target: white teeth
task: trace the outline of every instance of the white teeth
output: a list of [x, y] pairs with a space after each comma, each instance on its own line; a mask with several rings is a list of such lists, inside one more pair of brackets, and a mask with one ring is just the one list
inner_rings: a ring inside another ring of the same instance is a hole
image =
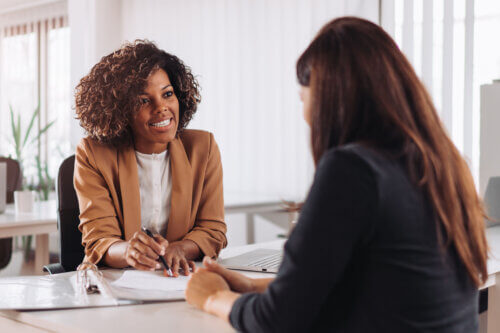
[[169, 125], [171, 120], [169, 119], [156, 123], [151, 124], [151, 126], [156, 127], [164, 127]]

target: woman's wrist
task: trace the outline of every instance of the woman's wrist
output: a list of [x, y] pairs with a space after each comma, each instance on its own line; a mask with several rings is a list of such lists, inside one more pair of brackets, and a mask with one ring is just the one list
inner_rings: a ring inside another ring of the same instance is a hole
[[200, 249], [194, 241], [187, 239], [176, 242], [171, 244], [178, 244], [183, 252], [187, 260], [192, 260], [194, 261], [200, 259], [202, 253]]
[[258, 279], [251, 279], [252, 281], [253, 292], [260, 293], [266, 292], [265, 291], [270, 283], [275, 279], [273, 278], [260, 278]]
[[208, 297], [203, 306], [203, 310], [229, 322], [229, 316], [235, 301], [241, 296], [240, 294], [229, 290], [222, 290], [224, 291], [219, 291]]
[[104, 256], [103, 260], [105, 265], [115, 268], [123, 268], [129, 266], [127, 262], [125, 257], [128, 245], [130, 244], [126, 241], [120, 241], [114, 243], [109, 247]]

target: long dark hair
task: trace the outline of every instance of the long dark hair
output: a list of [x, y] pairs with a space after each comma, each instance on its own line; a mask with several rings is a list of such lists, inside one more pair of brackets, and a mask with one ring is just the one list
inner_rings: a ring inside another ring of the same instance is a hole
[[478, 286], [487, 279], [487, 245], [484, 229], [484, 208], [478, 195], [468, 166], [446, 133], [429, 95], [408, 61], [388, 34], [380, 27], [366, 20], [352, 17], [344, 17], [332, 21], [325, 25], [297, 61], [297, 76], [300, 84], [311, 88], [311, 141], [314, 160], [316, 164], [327, 149], [352, 142], [360, 142], [391, 153], [404, 161], [410, 179], [425, 192], [436, 213], [438, 222], [437, 230], [445, 230], [438, 236], [449, 245], [454, 246], [473, 282]]

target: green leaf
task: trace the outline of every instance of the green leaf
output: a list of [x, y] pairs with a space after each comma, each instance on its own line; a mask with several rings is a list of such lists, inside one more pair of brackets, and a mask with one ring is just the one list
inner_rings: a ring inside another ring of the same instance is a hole
[[12, 134], [15, 142], [16, 134], [16, 125], [14, 120], [14, 116], [13, 112], [12, 107], [13, 106], [9, 105], [10, 110], [10, 114], [11, 124]]
[[16, 153], [16, 157], [19, 162], [21, 163], [21, 155], [20, 136], [21, 138], [20, 131], [20, 115], [18, 115], [18, 122], [16, 125], [13, 109], [11, 105], [9, 105], [11, 120], [12, 133], [14, 141], [14, 148]]
[[36, 137], [31, 140], [30, 143], [32, 143], [36, 142], [40, 139], [41, 135], [42, 135], [54, 124], [56, 120], [54, 120], [48, 124], [43, 128], [40, 130]]
[[40, 107], [38, 105], [33, 114], [26, 132], [25, 135], [22, 146], [23, 147], [25, 146], [29, 137], [33, 126], [36, 119], [39, 114]]
[[17, 129], [17, 133], [16, 133], [17, 135], [16, 140], [19, 145], [21, 142], [21, 116], [19, 112], [18, 114], [18, 118]]

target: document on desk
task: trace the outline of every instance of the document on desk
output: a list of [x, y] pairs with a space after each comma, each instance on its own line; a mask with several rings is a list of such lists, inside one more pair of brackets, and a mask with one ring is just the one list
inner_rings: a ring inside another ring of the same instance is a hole
[[150, 301], [169, 301], [184, 300], [184, 293], [189, 277], [181, 276], [174, 278], [163, 276], [161, 271], [151, 272], [128, 269], [124, 270], [118, 269], [101, 269], [103, 279], [95, 279], [91, 280], [98, 286], [99, 293], [85, 295], [81, 295], [79, 291], [76, 272], [72, 272], [43, 276], [25, 276], [0, 278], [0, 310], [12, 309], [23, 310], [32, 310], [55, 309], [89, 307], [114, 306], [144, 303]]
[[104, 294], [100, 294], [90, 295], [83, 297], [76, 292], [76, 277], [75, 272], [57, 274], [44, 276], [28, 276], [8, 277], [0, 279], [0, 310], [12, 309], [21, 310], [38, 310], [89, 307], [114, 306], [120, 305], [117, 300]]
[[102, 272], [110, 292], [115, 298], [120, 299], [143, 301], [184, 300], [184, 293], [190, 276], [165, 277], [162, 271], [142, 271], [129, 269], [127, 270], [102, 270]]

